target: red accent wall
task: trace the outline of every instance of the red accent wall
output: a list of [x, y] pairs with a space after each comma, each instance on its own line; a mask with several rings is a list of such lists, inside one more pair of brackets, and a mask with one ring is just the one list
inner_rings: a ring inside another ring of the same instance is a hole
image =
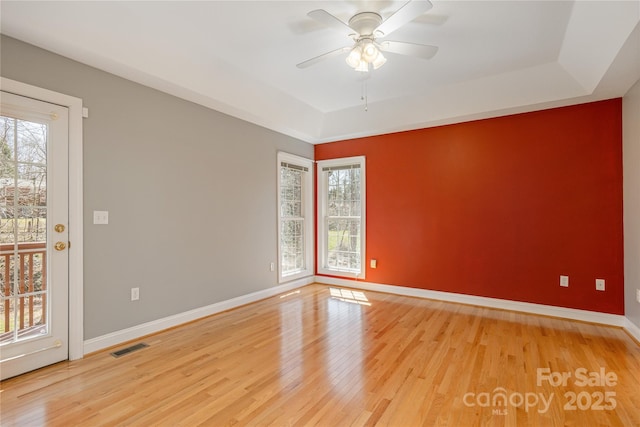
[[[315, 160], [366, 155], [367, 224], [366, 247], [366, 281], [588, 310], [623, 315], [622, 100], [615, 99], [599, 102], [405, 132], [316, 145]], [[606, 292], [595, 291], [595, 278], [606, 279]], [[569, 275], [569, 288], [559, 287], [559, 275]], [[378, 259], [378, 268], [369, 268], [369, 259]]]

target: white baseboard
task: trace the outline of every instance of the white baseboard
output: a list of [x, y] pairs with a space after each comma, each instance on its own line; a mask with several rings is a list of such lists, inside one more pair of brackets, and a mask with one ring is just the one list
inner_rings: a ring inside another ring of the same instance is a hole
[[622, 327], [640, 343], [640, 328], [634, 324], [624, 316], [590, 311], [484, 297], [382, 284], [320, 276], [311, 276], [249, 294], [227, 300], [128, 328], [84, 341], [83, 354], [88, 354], [195, 320], [277, 295], [315, 282], [323, 284], [347, 287], [413, 297], [480, 306], [555, 317], [613, 326]]
[[310, 284], [314, 282], [314, 277], [310, 276], [270, 288], [191, 310], [181, 313], [145, 323], [84, 341], [84, 355], [94, 352], [145, 336], [201, 318], [224, 311], [264, 299]]
[[628, 326], [631, 322], [623, 316], [619, 315], [545, 305], [461, 294], [381, 284], [321, 276], [316, 276], [316, 282], [329, 285], [333, 285], [414, 297], [466, 304], [479, 306], [555, 317], [601, 324], [622, 327], [629, 330]]
[[640, 327], [639, 327], [628, 319], [629, 318], [625, 318], [625, 325], [624, 327], [627, 332], [639, 343], [640, 343]]

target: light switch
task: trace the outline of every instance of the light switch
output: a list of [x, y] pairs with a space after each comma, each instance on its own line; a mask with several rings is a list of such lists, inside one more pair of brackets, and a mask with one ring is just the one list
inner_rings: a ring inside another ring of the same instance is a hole
[[93, 214], [93, 224], [99, 224], [101, 225], [108, 224], [108, 211], [94, 211]]

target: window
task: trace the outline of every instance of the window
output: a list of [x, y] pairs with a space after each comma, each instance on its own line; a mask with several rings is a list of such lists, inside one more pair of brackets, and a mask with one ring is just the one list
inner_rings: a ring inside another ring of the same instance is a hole
[[313, 161], [308, 159], [281, 152], [278, 156], [278, 169], [279, 173], [278, 186], [278, 207], [279, 263], [279, 281], [284, 282], [311, 275], [313, 274], [313, 250], [314, 246], [313, 231], [313, 184], [312, 179]]
[[364, 278], [365, 242], [365, 157], [353, 157], [318, 162], [318, 181], [319, 201], [318, 224], [319, 247], [318, 254], [318, 273], [350, 277]]

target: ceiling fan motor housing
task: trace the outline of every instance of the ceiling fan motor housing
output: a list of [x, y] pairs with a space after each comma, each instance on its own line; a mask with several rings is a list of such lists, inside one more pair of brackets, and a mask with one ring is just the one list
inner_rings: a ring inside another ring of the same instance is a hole
[[372, 12], [364, 12], [354, 15], [349, 21], [349, 26], [357, 32], [358, 40], [364, 36], [373, 36], [373, 33], [378, 26], [382, 23], [382, 17], [378, 13]]

